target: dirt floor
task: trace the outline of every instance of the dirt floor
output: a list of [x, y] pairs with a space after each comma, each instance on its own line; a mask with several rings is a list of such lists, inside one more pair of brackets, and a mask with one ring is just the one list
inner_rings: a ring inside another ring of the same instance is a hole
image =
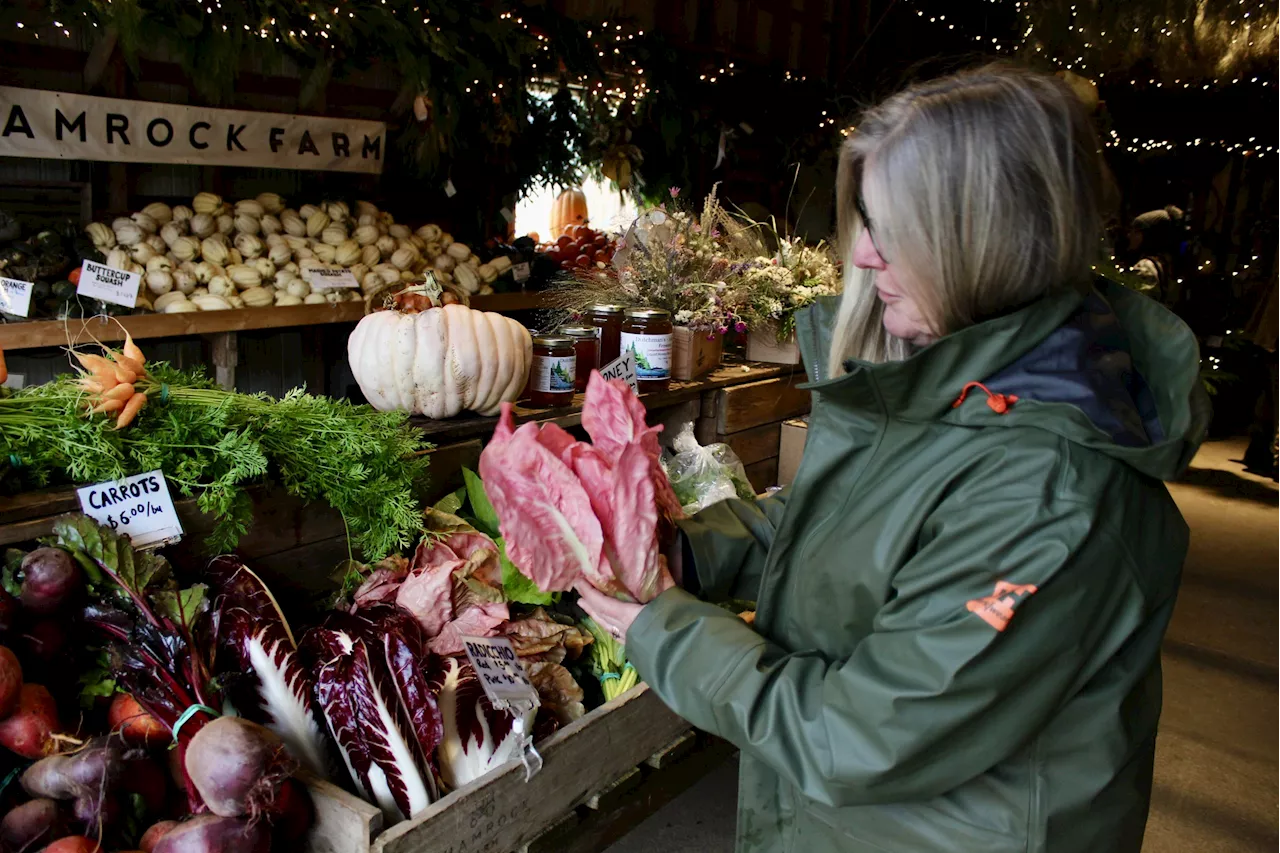
[[[1165, 703], [1158, 749], [1152, 806], [1143, 853], [1274, 853], [1278, 839], [1277, 630], [1280, 523], [1275, 482], [1245, 474], [1239, 462], [1245, 447], [1243, 440], [1206, 443], [1183, 481], [1170, 487], [1193, 533], [1176, 613], [1164, 646]], [[730, 762], [704, 779], [607, 851], [611, 853], [731, 853], [733, 837], [736, 762]]]

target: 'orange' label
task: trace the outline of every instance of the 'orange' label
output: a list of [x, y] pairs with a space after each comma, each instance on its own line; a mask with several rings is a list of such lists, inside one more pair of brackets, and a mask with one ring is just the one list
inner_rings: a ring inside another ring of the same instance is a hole
[[1016, 604], [1023, 598], [1038, 591], [1036, 585], [1020, 585], [998, 580], [993, 594], [983, 598], [971, 600], [966, 603], [966, 608], [977, 615], [998, 631], [1004, 631], [1012, 618]]

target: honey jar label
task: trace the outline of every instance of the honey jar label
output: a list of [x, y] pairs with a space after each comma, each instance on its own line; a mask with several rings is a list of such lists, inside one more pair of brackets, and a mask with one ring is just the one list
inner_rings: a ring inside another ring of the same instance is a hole
[[621, 336], [621, 350], [635, 352], [636, 374], [639, 380], [658, 380], [670, 378], [672, 347], [672, 334], [638, 334], [623, 332]]
[[535, 356], [535, 377], [534, 390], [545, 393], [572, 392], [574, 389], [577, 355], [564, 357], [548, 356]]

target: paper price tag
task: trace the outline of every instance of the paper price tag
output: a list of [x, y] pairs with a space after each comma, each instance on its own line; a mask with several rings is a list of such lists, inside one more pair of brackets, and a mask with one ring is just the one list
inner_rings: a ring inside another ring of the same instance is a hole
[[29, 282], [0, 277], [0, 312], [25, 317], [29, 317], [31, 295], [33, 284]]
[[507, 708], [513, 705], [528, 707], [530, 703], [536, 707], [539, 703], [537, 691], [528, 679], [523, 662], [519, 658], [509, 640], [501, 637], [485, 638], [463, 636], [463, 641], [466, 654], [477, 674], [486, 695], [497, 708]]
[[130, 308], [135, 307], [141, 278], [139, 274], [115, 269], [101, 264], [86, 260], [83, 264], [81, 275], [77, 289], [77, 294]]
[[601, 377], [607, 380], [618, 379], [625, 380], [634, 392], [639, 393], [637, 379], [635, 354], [633, 350], [627, 350], [622, 353], [619, 358], [600, 369]]
[[447, 197], [451, 198], [457, 194], [457, 190], [451, 179], [447, 179], [443, 188]]
[[113, 530], [128, 535], [134, 547], [143, 547], [176, 539], [184, 533], [178, 518], [162, 471], [156, 470], [113, 482], [106, 482], [79, 488], [77, 494], [83, 512]]
[[345, 269], [311, 268], [304, 271], [304, 277], [313, 290], [320, 292], [339, 289], [359, 289], [360, 285], [353, 273]]
[[531, 265], [527, 262], [523, 262], [518, 264], [514, 264], [511, 268], [514, 281], [518, 282], [523, 282], [529, 279], [531, 275]]

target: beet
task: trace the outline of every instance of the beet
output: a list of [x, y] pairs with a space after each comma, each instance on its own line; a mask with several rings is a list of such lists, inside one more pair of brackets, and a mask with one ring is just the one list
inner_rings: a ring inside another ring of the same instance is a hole
[[251, 824], [244, 819], [221, 817], [214, 815], [202, 815], [182, 823], [166, 832], [153, 849], [151, 853], [269, 853], [271, 847], [269, 834], [263, 823]]
[[171, 733], [165, 726], [145, 711], [131, 695], [119, 692], [113, 699], [108, 712], [108, 724], [112, 732], [119, 732], [127, 743], [139, 746], [158, 746], [171, 741]]
[[29, 801], [9, 811], [0, 822], [0, 849], [7, 850], [35, 850], [67, 834], [65, 822], [57, 804], [54, 800], [41, 798]]
[[78, 593], [83, 586], [82, 572], [68, 553], [58, 548], [44, 547], [31, 552], [23, 560], [21, 566], [23, 577], [21, 598], [23, 607], [29, 611], [44, 615], [55, 613]]
[[123, 813], [123, 809], [119, 799], [111, 794], [95, 792], [94, 794], [82, 797], [73, 802], [73, 820], [76, 828], [91, 836], [98, 838], [112, 834]]
[[277, 800], [272, 818], [274, 840], [278, 849], [287, 850], [302, 849], [303, 841], [314, 821], [314, 806], [304, 785], [296, 779], [285, 780]]
[[5, 747], [25, 758], [39, 759], [53, 751], [52, 735], [59, 731], [60, 725], [58, 720], [56, 703], [47, 689], [43, 685], [24, 684], [20, 691], [18, 707], [12, 715], [0, 722], [0, 745]]
[[21, 665], [16, 655], [8, 648], [0, 645], [0, 718], [8, 717], [17, 707], [23, 682], [23, 675]]
[[68, 643], [66, 629], [60, 621], [53, 619], [40, 619], [26, 627], [22, 634], [24, 645], [24, 653], [29, 664], [33, 662], [52, 664], [66, 648]]
[[124, 770], [123, 756], [119, 748], [106, 744], [98, 738], [87, 747], [74, 753], [46, 757], [31, 765], [21, 776], [22, 787], [33, 796], [64, 800], [96, 799], [116, 785]]
[[68, 836], [54, 842], [41, 850], [40, 853], [101, 853], [102, 848], [98, 841], [84, 836]]
[[273, 809], [283, 783], [297, 768], [297, 762], [290, 757], [281, 739], [265, 727], [237, 717], [220, 717], [202, 727], [188, 744], [184, 764], [188, 777], [211, 812], [222, 817], [248, 816], [255, 820]]

